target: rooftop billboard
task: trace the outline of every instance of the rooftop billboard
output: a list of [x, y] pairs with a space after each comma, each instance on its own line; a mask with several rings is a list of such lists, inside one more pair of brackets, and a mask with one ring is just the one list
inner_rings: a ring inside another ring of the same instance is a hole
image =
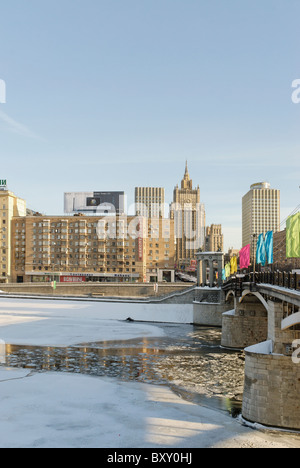
[[104, 215], [107, 214], [120, 214], [124, 213], [124, 200], [125, 196], [124, 192], [66, 192], [64, 195], [64, 213], [69, 214], [73, 213], [94, 214]]

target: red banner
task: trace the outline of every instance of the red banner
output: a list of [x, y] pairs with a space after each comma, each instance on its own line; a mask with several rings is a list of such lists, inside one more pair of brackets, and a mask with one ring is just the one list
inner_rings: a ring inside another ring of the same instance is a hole
[[250, 265], [250, 244], [248, 244], [240, 250], [239, 254], [240, 260], [240, 269], [244, 269], [249, 267], [248, 266]]

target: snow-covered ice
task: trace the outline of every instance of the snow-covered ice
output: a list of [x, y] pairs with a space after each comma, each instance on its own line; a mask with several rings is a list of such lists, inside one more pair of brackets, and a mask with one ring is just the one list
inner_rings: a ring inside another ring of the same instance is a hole
[[138, 303], [122, 303], [87, 301], [67, 301], [35, 299], [14, 299], [0, 298], [0, 339], [7, 343], [42, 346], [67, 346], [84, 342], [128, 339], [145, 336], [161, 336], [162, 332], [160, 328], [144, 323], [129, 323], [125, 322], [129, 317], [137, 321], [158, 322], [191, 323], [193, 319], [192, 305], [186, 304], [180, 305], [166, 304], [162, 305]]
[[37, 373], [29, 374], [29, 370], [2, 370], [0, 374], [0, 448], [155, 448], [186, 448], [209, 447], [221, 448], [260, 447], [264, 448], [299, 447], [299, 440], [285, 436], [279, 437], [271, 433], [255, 431], [242, 425], [225, 414], [193, 404], [181, 399], [166, 387], [134, 383], [128, 383], [105, 378], [99, 378], [76, 374], [50, 373]]
[[[0, 366], [0, 447], [54, 448], [59, 447], [141, 448], [252, 447], [300, 447], [299, 440], [295, 435], [282, 435], [250, 429], [220, 411], [205, 408], [183, 400], [166, 387], [77, 374], [53, 372], [38, 373], [25, 369], [8, 369]], [[127, 322], [123, 321], [128, 317], [138, 320], [160, 322], [191, 323], [193, 306], [153, 305], [147, 304], [119, 304], [88, 302], [39, 300], [29, 299], [25, 300], [0, 298], [0, 339], [12, 344], [53, 345], [65, 346], [85, 341], [127, 339], [143, 336], [160, 336], [162, 330], [154, 324]]]

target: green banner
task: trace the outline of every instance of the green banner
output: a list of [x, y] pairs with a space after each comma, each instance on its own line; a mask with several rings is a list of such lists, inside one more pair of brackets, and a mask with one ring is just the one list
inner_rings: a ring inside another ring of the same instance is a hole
[[300, 211], [298, 213], [294, 215], [289, 217], [286, 223], [286, 258], [300, 258]]

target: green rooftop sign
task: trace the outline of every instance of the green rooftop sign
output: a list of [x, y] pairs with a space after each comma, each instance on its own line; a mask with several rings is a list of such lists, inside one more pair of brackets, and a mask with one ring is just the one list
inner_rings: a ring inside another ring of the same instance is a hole
[[7, 185], [7, 180], [5, 179], [0, 179], [0, 189], [6, 189]]

